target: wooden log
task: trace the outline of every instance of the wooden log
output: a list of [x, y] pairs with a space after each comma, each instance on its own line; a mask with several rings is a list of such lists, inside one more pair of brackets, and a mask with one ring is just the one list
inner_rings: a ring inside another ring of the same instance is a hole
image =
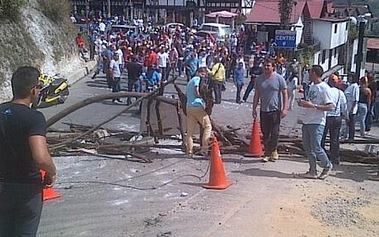
[[[155, 91], [149, 93], [131, 92], [124, 92], [110, 93], [99, 95], [80, 101], [69, 107], [61, 111], [49, 119], [47, 121], [47, 127], [51, 126], [69, 114], [77, 110], [90, 104], [109, 99], [114, 99], [126, 97], [147, 98], [153, 97], [154, 96], [158, 96], [159, 91], [157, 90], [153, 90]], [[169, 84], [174, 83], [177, 78], [178, 77], [174, 77], [174, 78], [163, 84], [162, 86], [166, 86]], [[134, 102], [132, 108], [136, 103]], [[166, 101], [170, 100], [162, 99]], [[140, 102], [141, 100], [137, 101]]]
[[220, 138], [222, 142], [225, 142], [227, 146], [231, 146], [232, 144], [224, 135], [222, 132], [222, 129], [217, 125], [215, 123], [213, 119], [211, 119], [211, 122], [212, 128], [217, 134]]
[[183, 130], [183, 123], [180, 111], [180, 107], [181, 103], [182, 102], [178, 101], [177, 102], [176, 110], [178, 119], [179, 126], [179, 130], [181, 135], [182, 141], [182, 146], [185, 151], [187, 151], [187, 146], [185, 138], [185, 134]]
[[51, 126], [66, 116], [77, 110], [90, 104], [98, 102], [109, 99], [114, 99], [126, 97], [136, 97], [141, 98], [141, 97], [145, 98], [149, 96], [155, 95], [155, 92], [149, 93], [150, 94], [145, 93], [133, 92], [118, 92], [116, 93], [109, 93], [95, 96], [76, 103], [61, 111], [49, 119], [47, 121], [47, 127]]
[[[51, 149], [58, 149], [75, 140], [82, 138], [82, 137], [91, 133], [105, 124], [113, 120], [133, 107], [139, 103], [144, 99], [149, 99], [158, 96], [158, 92], [159, 91], [155, 90], [154, 91], [147, 94], [145, 94], [141, 97], [140, 97], [135, 101], [120, 112], [103, 122], [97, 125], [96, 126], [80, 135], [80, 136], [76, 137], [70, 141], [67, 141], [60, 144], [54, 145], [56, 146], [51, 147]], [[58, 112], [59, 116], [54, 116], [54, 119], [51, 119], [50, 126], [68, 114], [84, 106], [86, 106], [82, 104], [87, 104], [94, 103], [92, 102], [96, 100], [93, 98], [97, 98], [98, 101], [102, 101], [98, 99], [102, 95], [98, 96], [92, 97], [92, 100], [88, 99], [85, 100], [71, 106], [65, 110], [59, 113]], [[171, 80], [163, 84], [162, 87], [174, 82], [178, 78], [176, 77]], [[129, 92], [129, 96], [134, 92]], [[123, 94], [119, 94], [119, 98], [124, 96], [120, 96]], [[113, 94], [117, 94], [118, 93], [111, 93]], [[124, 93], [122, 92], [117, 92], [120, 93]], [[89, 102], [88, 100], [93, 101]], [[110, 97], [113, 98], [115, 97]]]
[[157, 119], [158, 129], [158, 133], [159, 135], [163, 135], [163, 127], [161, 118], [160, 109], [160, 101], [157, 100], [155, 106], [155, 110]]

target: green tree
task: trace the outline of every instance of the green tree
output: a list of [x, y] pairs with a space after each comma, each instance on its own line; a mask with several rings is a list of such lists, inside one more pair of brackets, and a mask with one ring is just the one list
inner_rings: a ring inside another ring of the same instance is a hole
[[20, 11], [21, 7], [25, 4], [25, 0], [0, 0], [0, 19], [4, 19], [17, 20], [20, 15]]

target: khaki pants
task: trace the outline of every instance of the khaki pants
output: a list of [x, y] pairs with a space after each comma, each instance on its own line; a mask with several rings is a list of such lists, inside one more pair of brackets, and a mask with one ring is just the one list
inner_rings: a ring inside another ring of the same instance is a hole
[[194, 130], [199, 122], [204, 130], [204, 131], [202, 139], [202, 145], [201, 152], [208, 152], [208, 148], [209, 140], [211, 136], [211, 132], [212, 128], [209, 116], [208, 115], [203, 108], [191, 107], [187, 107], [187, 153], [192, 155], [193, 151], [193, 134]]

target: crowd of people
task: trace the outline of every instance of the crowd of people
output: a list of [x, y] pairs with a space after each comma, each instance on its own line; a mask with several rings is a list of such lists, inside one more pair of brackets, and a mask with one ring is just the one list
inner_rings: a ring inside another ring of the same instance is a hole
[[[99, 26], [104, 23], [100, 21], [93, 28], [92, 32], [95, 50], [98, 55], [98, 69], [94, 77], [102, 70], [106, 75], [109, 88], [116, 92], [120, 90], [120, 77], [124, 70], [128, 71], [128, 91], [150, 91], [169, 79], [171, 75], [185, 76], [188, 82], [195, 77], [199, 77], [198, 73], [200, 69], [213, 93], [214, 103], [219, 105], [222, 101], [222, 93], [225, 89], [227, 79], [233, 82], [236, 88], [235, 103], [242, 103], [247, 101], [254, 88], [253, 111], [260, 102], [260, 114], [262, 129], [266, 151], [264, 161], [277, 159], [276, 143], [280, 119], [293, 109], [299, 89], [303, 92], [303, 101], [312, 101], [313, 97], [317, 91], [323, 91], [329, 87], [337, 99], [334, 103], [334, 110], [326, 112], [329, 108], [321, 109], [319, 116], [326, 114], [325, 121], [319, 117], [317, 124], [324, 126], [320, 138], [319, 145], [323, 147], [326, 133], [330, 133], [332, 138], [331, 159], [333, 163], [338, 164], [339, 160], [336, 145], [341, 137], [353, 140], [355, 131], [355, 123], [359, 121], [362, 138], [370, 131], [373, 119], [379, 119], [379, 105], [375, 103], [376, 95], [376, 86], [373, 76], [369, 74], [358, 81], [354, 76], [349, 79], [348, 85], [336, 74], [332, 74], [321, 87], [317, 86], [309, 72], [314, 72], [313, 78], [320, 73], [320, 68], [310, 67], [305, 64], [300, 75], [300, 66], [296, 59], [288, 60], [281, 54], [277, 54], [275, 43], [253, 43], [248, 51], [243, 43], [243, 29], [224, 39], [216, 39], [210, 35], [202, 39], [196, 35], [191, 28], [179, 27], [173, 29], [148, 25], [135, 24], [136, 28], [126, 31], [109, 31], [109, 26]], [[277, 78], [270, 88], [279, 86], [274, 92], [266, 91], [267, 81], [261, 82], [261, 78], [269, 77]], [[314, 129], [303, 130], [303, 134], [318, 134]], [[307, 103], [297, 102], [302, 107], [307, 107]], [[200, 83], [197, 78], [191, 85]], [[266, 66], [271, 67], [272, 72], [268, 72]], [[283, 94], [276, 93], [283, 90]], [[244, 90], [246, 80], [247, 88]]]
[[[275, 44], [257, 44], [253, 43], [250, 49], [246, 49], [246, 34], [241, 27], [228, 37], [218, 38], [210, 34], [204, 37], [196, 35], [196, 30], [192, 28], [179, 26], [175, 28], [153, 26], [152, 24], [141, 24], [138, 20], [131, 25], [135, 26], [124, 30], [117, 28], [113, 29], [112, 25], [120, 23], [116, 21], [109, 21], [95, 20], [89, 24], [90, 39], [88, 48], [90, 52], [94, 51], [93, 55], [97, 54], [98, 66], [93, 78], [102, 72], [106, 75], [108, 86], [115, 92], [120, 90], [118, 75], [130, 70], [136, 72], [132, 76], [128, 75], [128, 90], [143, 91], [150, 91], [169, 79], [170, 76], [174, 74], [180, 77], [185, 76], [188, 82], [195, 74], [198, 68], [205, 67], [209, 69], [211, 77], [210, 82], [214, 90], [216, 103], [221, 103], [222, 92], [225, 87], [225, 81], [229, 80], [233, 81], [237, 88], [236, 103], [246, 102], [254, 86], [254, 79], [262, 73], [263, 60], [267, 57], [275, 55]], [[82, 35], [78, 35], [76, 42], [81, 53], [88, 50], [83, 45]], [[249, 75], [251, 79], [242, 97], [241, 95], [245, 81]], [[244, 55], [251, 55], [250, 59], [246, 60]], [[288, 75], [283, 69], [283, 74]], [[127, 66], [132, 62], [132, 66]]]

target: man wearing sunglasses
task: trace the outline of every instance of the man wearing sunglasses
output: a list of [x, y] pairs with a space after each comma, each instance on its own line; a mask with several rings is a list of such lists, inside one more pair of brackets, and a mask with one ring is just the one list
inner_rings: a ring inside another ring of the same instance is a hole
[[[42, 86], [39, 81], [40, 72], [35, 67], [20, 67], [13, 73], [11, 81], [13, 97], [12, 101], [4, 103], [0, 105], [0, 236], [36, 236], [42, 209], [42, 192], [44, 184], [50, 186], [54, 183], [56, 175], [56, 169], [48, 150], [45, 136], [46, 132], [46, 122], [43, 114], [31, 108], [32, 104], [37, 102]], [[43, 184], [40, 169], [46, 171]]]

